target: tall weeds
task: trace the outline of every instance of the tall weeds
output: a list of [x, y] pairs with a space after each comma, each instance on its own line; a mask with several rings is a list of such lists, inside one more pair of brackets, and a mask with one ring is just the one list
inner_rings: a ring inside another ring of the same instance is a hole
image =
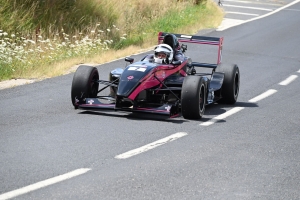
[[151, 0], [144, 1], [138, 0], [0, 0], [0, 80], [22, 77], [30, 77], [34, 78], [29, 71], [43, 71], [45, 67], [63, 60], [75, 57], [82, 57], [86, 58], [98, 54], [111, 48], [118, 49], [134, 44], [142, 44], [147, 40], [157, 34], [158, 31], [173, 31], [180, 27], [195, 23], [195, 19], [199, 21], [199, 13], [205, 13], [206, 2], [201, 5], [198, 0], [159, 0], [161, 1]]

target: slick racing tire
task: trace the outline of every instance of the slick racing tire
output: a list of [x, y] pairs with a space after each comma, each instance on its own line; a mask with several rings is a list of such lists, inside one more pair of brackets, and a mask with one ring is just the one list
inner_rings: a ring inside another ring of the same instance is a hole
[[219, 96], [222, 98], [217, 102], [229, 104], [234, 104], [237, 100], [239, 92], [240, 84], [240, 74], [238, 66], [235, 64], [231, 65], [225, 64], [220, 64], [216, 69], [217, 72], [223, 72], [225, 75], [223, 83], [221, 89], [215, 92], [216, 97], [217, 96]]
[[192, 76], [186, 76], [183, 83], [182, 87], [181, 96], [181, 108], [182, 116], [186, 119], [200, 119], [204, 115], [206, 102], [207, 87], [207, 83], [203, 77], [198, 76], [194, 76], [190, 75]]
[[77, 101], [81, 102], [86, 98], [92, 98], [97, 97], [99, 84], [97, 81], [99, 80], [99, 74], [97, 68], [95, 67], [84, 65], [80, 65], [82, 66], [79, 66], [75, 73], [73, 77], [71, 92], [71, 97], [72, 103], [75, 109], [79, 108], [78, 107]]

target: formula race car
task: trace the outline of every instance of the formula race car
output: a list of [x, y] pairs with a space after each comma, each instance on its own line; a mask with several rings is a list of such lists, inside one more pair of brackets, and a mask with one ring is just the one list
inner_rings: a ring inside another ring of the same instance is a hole
[[[72, 103], [75, 109], [91, 110], [107, 110], [152, 113], [166, 115], [172, 118], [182, 115], [185, 119], [200, 119], [204, 114], [206, 105], [211, 104], [216, 102], [220, 103], [233, 104], [237, 101], [239, 91], [240, 79], [239, 67], [235, 64], [225, 64], [221, 63], [221, 58], [223, 38], [191, 35], [173, 34], [161, 32], [158, 35], [158, 40], [159, 48], [166, 48], [167, 58], [163, 59], [158, 58], [156, 54], [149, 54], [135, 63], [132, 57], [126, 57], [125, 60], [129, 64], [124, 68], [117, 68], [109, 73], [109, 80], [99, 80], [99, 74], [96, 67], [85, 65], [80, 65], [76, 71], [73, 78], [71, 90], [71, 97]], [[213, 64], [194, 62], [184, 54], [187, 49], [187, 43], [214, 45], [218, 48], [217, 64]], [[175, 52], [182, 53], [183, 57], [179, 60], [175, 60]], [[203, 68], [209, 69], [209, 73], [196, 72]], [[102, 95], [104, 90], [109, 90], [106, 95]]]

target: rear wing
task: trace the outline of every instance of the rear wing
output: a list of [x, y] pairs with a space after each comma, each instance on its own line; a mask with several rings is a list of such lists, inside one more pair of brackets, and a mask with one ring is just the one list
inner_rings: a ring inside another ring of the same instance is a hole
[[[188, 43], [202, 44], [213, 45], [218, 46], [218, 51], [217, 64], [206, 64], [209, 66], [207, 67], [212, 66], [212, 68], [214, 68], [219, 64], [221, 63], [222, 57], [222, 51], [223, 41], [223, 37], [212, 37], [202, 36], [192, 35], [176, 34], [172, 34], [176, 36], [179, 42]], [[170, 34], [170, 33], [163, 32], [159, 32], [158, 35], [158, 44], [162, 43], [163, 40], [165, 35]], [[203, 62], [202, 64], [204, 64]]]

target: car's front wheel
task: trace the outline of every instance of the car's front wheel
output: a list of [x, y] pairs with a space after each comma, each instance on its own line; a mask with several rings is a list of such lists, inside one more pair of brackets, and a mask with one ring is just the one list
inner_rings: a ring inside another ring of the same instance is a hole
[[97, 68], [95, 67], [84, 65], [80, 65], [82, 66], [79, 66], [74, 75], [73, 78], [71, 90], [71, 97], [72, 103], [75, 109], [79, 108], [78, 107], [77, 101], [81, 101], [85, 98], [93, 98], [97, 96], [98, 92], [99, 83], [98, 82], [99, 78], [99, 74]]
[[184, 80], [182, 87], [181, 96], [181, 108], [182, 116], [187, 119], [199, 119], [203, 116], [205, 111], [207, 87], [207, 83], [203, 77], [197, 76], [186, 76]]

